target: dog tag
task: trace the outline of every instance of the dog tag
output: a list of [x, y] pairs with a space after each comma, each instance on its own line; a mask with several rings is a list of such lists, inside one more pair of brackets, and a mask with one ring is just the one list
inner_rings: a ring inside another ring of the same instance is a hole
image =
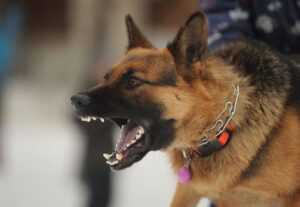
[[177, 173], [177, 177], [179, 182], [183, 184], [184, 184], [188, 183], [191, 179], [191, 172], [188, 166], [184, 166], [182, 167], [181, 167]]
[[191, 179], [192, 175], [191, 174], [190, 166], [192, 159], [192, 154], [194, 153], [187, 153], [187, 151], [185, 150], [183, 150], [182, 153], [185, 160], [185, 162], [183, 166], [178, 170], [177, 175], [178, 181], [183, 184], [184, 184], [188, 183]]

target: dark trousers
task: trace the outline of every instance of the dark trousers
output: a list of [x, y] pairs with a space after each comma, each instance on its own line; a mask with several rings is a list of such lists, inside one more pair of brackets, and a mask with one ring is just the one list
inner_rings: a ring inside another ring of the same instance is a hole
[[3, 136], [3, 127], [2, 129], [3, 125], [2, 127], [3, 119], [3, 88], [0, 82], [0, 165], [1, 167], [2, 156], [1, 152], [3, 152], [2, 148]]
[[111, 171], [105, 162], [104, 158], [102, 156], [103, 152], [109, 153], [112, 149], [112, 138], [113, 128], [112, 124], [107, 121], [104, 124], [99, 121], [94, 121], [89, 123], [78, 121], [78, 123], [84, 133], [84, 138], [86, 141], [86, 147], [82, 171], [83, 180], [87, 186], [90, 194], [89, 202], [87, 207], [107, 207], [109, 200], [111, 188], [110, 181], [111, 176]]

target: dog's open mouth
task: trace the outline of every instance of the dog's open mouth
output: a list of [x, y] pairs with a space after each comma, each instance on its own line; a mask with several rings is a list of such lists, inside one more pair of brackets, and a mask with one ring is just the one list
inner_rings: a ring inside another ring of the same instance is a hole
[[[143, 158], [147, 153], [150, 149], [150, 141], [151, 143], [150, 137], [143, 126], [135, 121], [125, 118], [107, 118], [116, 123], [121, 129], [120, 134], [120, 138], [114, 150], [111, 154], [103, 154], [103, 155], [107, 161], [105, 162], [108, 164], [114, 169], [118, 170], [129, 166]], [[87, 122], [99, 120], [104, 123], [104, 119], [99, 117], [81, 117], [81, 120]]]

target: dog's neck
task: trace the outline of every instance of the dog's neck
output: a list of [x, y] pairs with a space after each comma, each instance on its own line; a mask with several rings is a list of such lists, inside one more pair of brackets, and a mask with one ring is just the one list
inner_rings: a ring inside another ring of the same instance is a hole
[[[205, 132], [201, 134], [201, 137], [197, 145], [188, 150], [194, 151], [198, 155], [204, 157], [211, 155], [211, 154], [224, 148], [229, 142], [232, 134], [234, 130], [234, 124], [231, 122], [236, 112], [238, 102], [240, 93], [240, 89], [239, 85], [233, 87], [234, 93], [233, 91], [233, 96], [231, 100], [224, 100], [223, 108], [216, 117], [211, 125], [203, 131]], [[183, 154], [187, 154], [184, 151]], [[182, 150], [185, 151], [185, 149]]]
[[232, 101], [228, 100], [224, 101], [224, 106], [222, 110], [218, 115], [213, 123], [213, 125], [206, 129], [203, 136], [200, 140], [199, 144], [195, 148], [185, 149], [182, 150], [182, 154], [185, 160], [184, 165], [179, 169], [178, 173], [178, 180], [182, 183], [186, 183], [190, 181], [191, 177], [191, 172], [190, 167], [194, 154], [196, 154], [201, 157], [209, 156], [214, 153], [218, 151], [223, 149], [229, 142], [232, 134], [234, 130], [234, 128], [231, 122], [233, 117], [235, 114], [239, 96], [240, 90], [238, 85], [234, 87], [234, 96]]

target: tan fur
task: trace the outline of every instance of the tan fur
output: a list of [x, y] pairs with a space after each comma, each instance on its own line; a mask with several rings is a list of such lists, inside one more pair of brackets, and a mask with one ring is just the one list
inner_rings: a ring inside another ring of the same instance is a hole
[[[295, 112], [290, 108], [285, 116], [282, 124], [282, 128], [276, 136], [271, 138], [274, 139], [270, 148], [270, 154], [267, 159], [268, 165], [263, 166], [260, 173], [249, 180], [243, 181], [239, 180], [240, 173], [249, 163], [251, 156], [256, 150], [257, 146], [250, 142], [249, 143], [239, 144], [233, 140], [230, 145], [216, 156], [203, 159], [199, 158], [198, 160], [194, 159], [192, 165], [193, 178], [188, 187], [191, 188], [202, 196], [208, 197], [214, 200], [218, 206], [273, 206], [298, 206], [300, 202], [293, 204], [292, 197], [287, 196], [296, 193], [299, 188], [300, 179], [299, 177], [300, 163], [299, 165], [300, 152], [298, 147], [300, 144], [300, 138], [299, 119], [295, 116]], [[174, 150], [171, 155], [175, 169], [178, 169], [183, 163], [181, 152]], [[244, 136], [240, 135], [237, 139], [251, 139], [251, 134], [245, 134]], [[261, 199], [265, 199], [262, 205], [258, 205], [257, 200], [261, 203]], [[236, 158], [234, 155], [234, 150], [238, 150]], [[188, 186], [179, 185], [178, 188], [184, 188]], [[294, 196], [299, 200], [299, 194]], [[175, 203], [171, 206], [180, 206]]]
[[[238, 83], [241, 87], [241, 95], [236, 115], [233, 122], [238, 130], [239, 123], [248, 117], [243, 111], [246, 106], [253, 108], [253, 115], [258, 117], [261, 121], [257, 123], [250, 124], [248, 129], [243, 129], [235, 134], [235, 138], [231, 142], [225, 149], [207, 158], [194, 157], [191, 165], [193, 174], [193, 180], [186, 186], [179, 185], [177, 191], [181, 191], [180, 188], [190, 187], [201, 196], [209, 197], [214, 200], [218, 206], [230, 207], [239, 206], [299, 206], [299, 201], [292, 205], [292, 196], [299, 190], [300, 176], [300, 152], [299, 148], [300, 144], [300, 136], [299, 119], [296, 112], [291, 108], [283, 115], [282, 122], [277, 134], [271, 137], [272, 143], [269, 150], [269, 154], [265, 161], [268, 165], [262, 167], [260, 173], [249, 180], [240, 180], [240, 175], [248, 166], [250, 162], [266, 139], [267, 136], [271, 129], [267, 126], [272, 126], [279, 121], [283, 107], [282, 102], [287, 97], [281, 97], [282, 100], [262, 100], [270, 110], [265, 110], [266, 114], [262, 114], [257, 105], [247, 100], [247, 93], [252, 92], [254, 89], [243, 87], [247, 81], [240, 78], [235, 74], [227, 74], [228, 77], [220, 76], [220, 68], [224, 69], [225, 65], [212, 58], [207, 58], [206, 67], [213, 66], [214, 80], [211, 85], [207, 85], [208, 89], [212, 95], [211, 101], [205, 102], [205, 113], [200, 104], [203, 99], [191, 101], [197, 104], [189, 106], [190, 111], [185, 114], [194, 119], [183, 117], [191, 120], [185, 124], [185, 128], [179, 131], [178, 136], [174, 144], [168, 150], [176, 172], [184, 163], [181, 150], [183, 147], [193, 147], [199, 139], [199, 129], [195, 126], [202, 126], [205, 119], [208, 124], [209, 117], [204, 117], [203, 113], [212, 117], [216, 117], [214, 112], [218, 113], [221, 109], [225, 97], [220, 94], [221, 89], [225, 95], [224, 87], [228, 91], [232, 91], [231, 86], [233, 81], [228, 81], [230, 77]], [[176, 202], [177, 198], [175, 197], [172, 206], [182, 206]], [[294, 197], [299, 200], [299, 193]], [[182, 202], [190, 202], [187, 200]]]
[[[291, 105], [286, 104], [291, 86], [287, 74], [282, 74], [285, 84], [279, 85], [285, 90], [262, 89], [251, 82], [249, 75], [242, 74], [241, 70], [218, 56], [211, 54], [204, 56], [189, 50], [193, 42], [197, 43], [203, 54], [206, 44], [206, 33], [207, 29], [203, 14], [197, 13], [198, 17], [194, 15], [179, 32], [172, 44], [162, 50], [155, 49], [141, 34], [131, 19], [127, 19], [130, 44], [126, 56], [109, 71], [109, 78], [102, 86], [115, 87], [129, 70], [134, 69], [134, 76], [142, 80], [146, 80], [152, 83], [156, 83], [166, 75], [174, 76], [174, 84], [155, 85], [145, 84], [132, 90], [119, 89], [123, 99], [132, 100], [138, 100], [142, 105], [144, 100], [149, 100], [162, 107], [163, 113], [161, 119], [168, 120], [175, 120], [175, 136], [171, 143], [162, 150], [168, 153], [175, 172], [184, 165], [185, 160], [182, 155], [182, 149], [196, 149], [205, 130], [212, 125], [224, 106], [225, 101], [231, 100], [234, 96], [234, 86], [240, 86], [240, 92], [236, 112], [231, 122], [234, 127], [234, 135], [228, 145], [224, 149], [204, 158], [194, 154], [191, 164], [192, 180], [186, 185], [178, 184], [171, 207], [195, 207], [200, 197], [207, 197], [213, 200], [218, 207], [300, 207], [300, 125], [299, 112]], [[235, 44], [231, 56], [238, 57], [236, 53], [249, 50], [249, 45], [241, 42]], [[267, 62], [278, 63], [277, 59], [270, 55]], [[203, 32], [193, 33], [198, 27], [204, 27]], [[204, 34], [199, 42], [198, 34]], [[134, 30], [139, 37], [133, 36]], [[276, 73], [282, 72], [277, 68]], [[146, 46], [142, 48], [137, 45]]]
[[[195, 156], [192, 161], [191, 166], [193, 177], [192, 181], [186, 185], [178, 185], [172, 207], [195, 206], [200, 197], [209, 197], [220, 207], [250, 207], [255, 206], [294, 207], [299, 206], [299, 193], [295, 194], [299, 188], [300, 179], [300, 167], [299, 163], [300, 155], [300, 136], [299, 119], [291, 107], [282, 116], [283, 102], [286, 98], [287, 94], [270, 101], [268, 97], [261, 97], [261, 102], [265, 106], [264, 113], [260, 110], [259, 105], [249, 99], [249, 95], [257, 89], [253, 86], [249, 86], [249, 80], [235, 72], [233, 66], [229, 65], [222, 60], [209, 55], [200, 62], [195, 63], [192, 67], [203, 78], [189, 83], [181, 76], [177, 76], [176, 87], [156, 87], [154, 92], [152, 87], [137, 89], [134, 93], [128, 92], [127, 96], [138, 96], [141, 100], [145, 97], [155, 100], [159, 100], [166, 108], [164, 119], [173, 118], [178, 120], [176, 124], [176, 139], [164, 150], [169, 154], [175, 171], [184, 164], [181, 150], [187, 148], [195, 148], [199, 142], [204, 130], [211, 125], [224, 106], [224, 101], [233, 97], [233, 85], [239, 85], [241, 91], [237, 108], [237, 112], [232, 123], [235, 127], [235, 137], [225, 149], [206, 158]], [[112, 69], [109, 75], [113, 77], [105, 84], [110, 84], [123, 75], [127, 68], [135, 68], [136, 76], [143, 79], [153, 81], [157, 80], [164, 70], [176, 70], [171, 55], [166, 48], [161, 51], [137, 48], [129, 51], [126, 57]], [[276, 125], [280, 119], [282, 123], [278, 132], [271, 137], [272, 141], [269, 147], [269, 153], [265, 160], [268, 164], [263, 166], [258, 174], [248, 179], [241, 179], [241, 175], [258, 151], [261, 146], [265, 143], [272, 126]], [[239, 129], [240, 123], [244, 122], [248, 115], [245, 108], [251, 108], [254, 119], [250, 120], [248, 128]], [[147, 66], [143, 60], [135, 60], [140, 56], [156, 56]], [[226, 69], [226, 73], [221, 72]], [[254, 121], [256, 116], [258, 121]]]

